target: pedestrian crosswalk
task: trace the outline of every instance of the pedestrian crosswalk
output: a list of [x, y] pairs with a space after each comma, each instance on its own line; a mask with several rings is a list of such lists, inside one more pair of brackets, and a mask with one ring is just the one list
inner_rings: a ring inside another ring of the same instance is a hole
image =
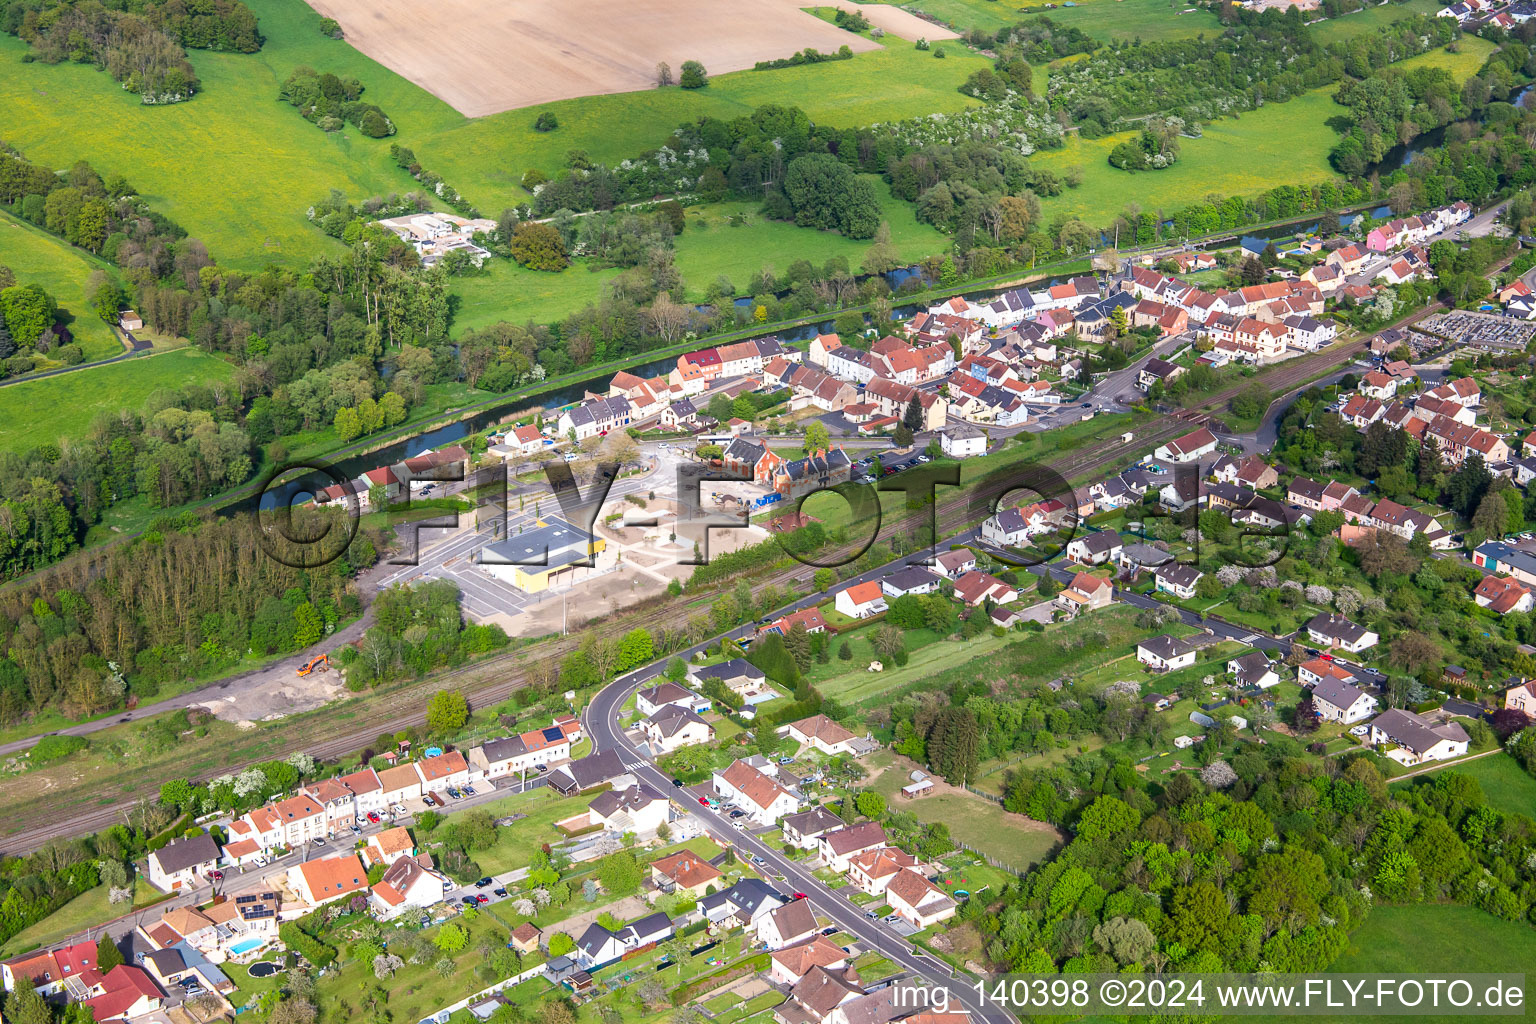
[[626, 770], [632, 771], [646, 766], [648, 762], [638, 761], [636, 762], [626, 762], [624, 766]]
[[1260, 639], [1257, 634], [1249, 634], [1249, 635], [1242, 637], [1239, 642], [1249, 645], [1253, 645], [1256, 641]]

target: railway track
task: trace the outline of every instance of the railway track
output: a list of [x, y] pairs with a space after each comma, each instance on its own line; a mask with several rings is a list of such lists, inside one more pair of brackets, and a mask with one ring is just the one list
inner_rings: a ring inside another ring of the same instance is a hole
[[[335, 759], [365, 747], [382, 732], [425, 724], [425, 693], [445, 686], [460, 689], [474, 707], [501, 703], [530, 680], [524, 666], [530, 660], [557, 661], [579, 647], [585, 634], [553, 638], [369, 698], [354, 716], [316, 711], [279, 751], [224, 768], [215, 774], [236, 773], [254, 764], [303, 750], [318, 759]], [[1170, 414], [1136, 429], [1132, 440], [1084, 447], [1041, 463], [1068, 482], [1129, 459], [1195, 428], [1191, 420]], [[30, 824], [0, 840], [8, 854], [26, 854], [54, 839], [92, 833], [121, 820], [134, 801], [122, 800], [59, 817], [38, 813]], [[1327, 369], [1349, 362], [1366, 347], [1363, 340], [1284, 363], [1262, 375], [1210, 395], [1202, 406], [1217, 409], [1255, 383], [1262, 383], [1276, 394], [1283, 394]], [[939, 537], [954, 534], [969, 526], [979, 501], [990, 502], [1018, 485], [1013, 477], [990, 480], [936, 501], [932, 512]], [[680, 610], [674, 606], [662, 606], [603, 622], [586, 631], [603, 638], [619, 636], [634, 629], [677, 625]], [[798, 564], [763, 576], [754, 583], [754, 594], [768, 587], [781, 588], [807, 575], [809, 567]], [[929, 509], [908, 512], [890, 525], [894, 531], [912, 535], [928, 523]], [[704, 597], [724, 594], [728, 587], [705, 592]], [[164, 778], [142, 780], [157, 789]]]

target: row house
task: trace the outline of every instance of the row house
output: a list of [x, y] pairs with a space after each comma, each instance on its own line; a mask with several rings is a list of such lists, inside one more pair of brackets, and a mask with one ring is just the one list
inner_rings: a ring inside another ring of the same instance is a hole
[[952, 377], [949, 383], [951, 403], [957, 415], [971, 422], [1010, 426], [1028, 422], [1028, 412], [1021, 398], [1005, 389], [988, 385], [967, 376]]
[[919, 429], [928, 431], [941, 430], [947, 421], [948, 402], [941, 396], [931, 391], [922, 391], [886, 378], [878, 378], [868, 382], [864, 392], [864, 401], [873, 404], [881, 416], [902, 417], [915, 397], [922, 413], [922, 423]]
[[1480, 385], [1471, 377], [1465, 377], [1443, 383], [1425, 392], [1425, 396], [1456, 404], [1465, 408], [1471, 409], [1481, 404], [1481, 394]]
[[[1035, 298], [1026, 288], [1016, 288], [1000, 295], [988, 304], [971, 307], [964, 311], [964, 315], [991, 328], [1001, 330], [1021, 324], [1035, 314]], [[941, 306], [929, 310], [933, 315], [958, 315]]]
[[956, 364], [955, 371], [960, 374], [966, 374], [984, 384], [999, 386], [1008, 380], [1016, 380], [1020, 377], [1013, 367], [1001, 359], [986, 355], [973, 355], [966, 356]]
[[771, 483], [776, 492], [786, 498], [797, 498], [813, 491], [827, 489], [850, 481], [852, 472], [853, 460], [838, 446], [830, 449], [819, 449], [809, 454], [804, 458], [784, 463], [774, 474]]
[[1356, 394], [1350, 396], [1339, 410], [1340, 417], [1358, 429], [1363, 431], [1371, 424], [1382, 418], [1386, 411], [1385, 403]]
[[1366, 237], [1366, 247], [1373, 252], [1385, 253], [1406, 245], [1416, 244], [1435, 233], [1435, 229], [1416, 216], [1391, 221], [1374, 227]]
[[954, 351], [948, 344], [942, 342], [919, 349], [894, 336], [887, 336], [874, 344], [870, 351], [878, 375], [909, 385], [926, 383], [944, 376], [954, 368]]
[[958, 341], [962, 352], [968, 353], [984, 350], [987, 344], [987, 326], [978, 320], [944, 313], [919, 312], [908, 324], [908, 329], [917, 345], [948, 344], [951, 338]]
[[1352, 244], [1333, 250], [1325, 259], [1325, 265], [1338, 269], [1345, 276], [1353, 276], [1361, 271], [1370, 257], [1368, 252], [1359, 245]]
[[1252, 318], [1244, 318], [1233, 328], [1232, 345], [1236, 347], [1240, 359], [1262, 365], [1276, 361], [1284, 355], [1286, 347], [1286, 332], [1284, 328]]
[[633, 419], [633, 407], [628, 399], [621, 397], [594, 399], [562, 412], [557, 422], [557, 432], [564, 436], [574, 436], [578, 441], [628, 426]]
[[300, 790], [324, 807], [328, 829], [332, 832], [351, 827], [359, 819], [365, 818], [371, 813], [382, 813], [388, 806], [384, 800], [383, 787], [378, 775], [372, 768], [364, 768], [356, 772], [308, 784]]
[[755, 484], [768, 485], [785, 461], [765, 445], [742, 437], [735, 437], [723, 451], [721, 458], [722, 467], [728, 471], [746, 476]]
[[1333, 265], [1326, 263], [1318, 263], [1309, 268], [1301, 274], [1300, 280], [1315, 287], [1325, 296], [1332, 294], [1345, 285], [1347, 281], [1345, 273]]
[[1426, 394], [1420, 396], [1414, 401], [1413, 412], [1416, 417], [1427, 423], [1442, 418], [1447, 419], [1455, 423], [1468, 426], [1475, 425], [1476, 415], [1473, 410], [1457, 403]]
[[467, 760], [473, 771], [489, 780], [510, 776], [569, 759], [574, 735], [579, 737], [579, 723], [572, 732], [557, 724], [545, 728], [527, 731], [514, 736], [497, 738], [471, 749]]
[[1310, 352], [1319, 350], [1332, 342], [1337, 337], [1337, 327], [1333, 322], [1317, 319], [1310, 315], [1292, 315], [1284, 318], [1281, 322], [1286, 331], [1285, 340], [1291, 347]]
[[1475, 426], [1460, 424], [1442, 416], [1431, 420], [1425, 434], [1436, 439], [1449, 463], [1459, 465], [1474, 453], [1481, 456], [1485, 464], [1490, 465], [1509, 462], [1510, 452], [1508, 443], [1496, 435]]
[[1529, 612], [1536, 604], [1536, 599], [1531, 588], [1508, 576], [1490, 575], [1482, 578], [1473, 592], [1474, 601], [1478, 606], [1488, 608], [1498, 614], [1507, 614], [1511, 612]]
[[1131, 325], [1138, 328], [1147, 327], [1157, 328], [1163, 337], [1183, 332], [1188, 326], [1188, 315], [1185, 310], [1153, 300], [1141, 300], [1131, 311]]

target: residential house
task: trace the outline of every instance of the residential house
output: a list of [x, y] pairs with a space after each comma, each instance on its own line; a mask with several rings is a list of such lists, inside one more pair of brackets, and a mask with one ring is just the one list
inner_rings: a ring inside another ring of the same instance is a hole
[[719, 869], [690, 850], [685, 849], [650, 863], [652, 882], [665, 891], [685, 893], [696, 898], [703, 896], [708, 888], [716, 883], [722, 877]]
[[817, 965], [812, 965], [791, 989], [787, 998], [772, 1011], [776, 1024], [832, 1024], [831, 1015], [843, 1004], [862, 997], [865, 991], [852, 964], [836, 971]]
[[824, 936], [818, 935], [810, 940], [772, 951], [770, 955], [769, 980], [777, 985], [792, 986], [814, 968], [824, 968], [830, 971], [838, 971], [847, 966], [849, 954]]
[[1339, 722], [1346, 725], [1352, 725], [1372, 715], [1377, 707], [1377, 700], [1353, 685], [1331, 677], [1322, 678], [1312, 687], [1311, 694], [1315, 710], [1322, 720]]
[[944, 552], [935, 557], [934, 570], [947, 578], [955, 579], [976, 569], [976, 558], [973, 552], [966, 548], [960, 548]]
[[862, 891], [872, 895], [880, 895], [900, 871], [917, 867], [917, 858], [895, 847], [880, 847], [861, 852], [849, 859], [847, 873], [849, 880]]
[[818, 850], [821, 859], [826, 866], [839, 873], [845, 872], [852, 857], [860, 853], [885, 846], [887, 841], [886, 833], [878, 822], [867, 821], [859, 824], [828, 832], [821, 836], [818, 842]]
[[[688, 667], [688, 676], [694, 685], [702, 688], [712, 680], [718, 680], [731, 692], [750, 704], [777, 696], [777, 692], [768, 686], [766, 676], [761, 669], [742, 658], [733, 658], [713, 665]], [[707, 710], [707, 705], [702, 707], [696, 703], [693, 710], [700, 711]]]
[[92, 987], [90, 997], [83, 1001], [91, 1016], [98, 1024], [137, 1017], [159, 1009], [165, 1001], [162, 993], [142, 968], [125, 964], [119, 964], [106, 973], [99, 984]]
[[1195, 566], [1176, 563], [1171, 563], [1160, 566], [1154, 570], [1154, 588], [1156, 592], [1166, 593], [1178, 598], [1188, 600], [1196, 597], [1196, 587], [1203, 574]]
[[826, 833], [843, 827], [843, 820], [821, 806], [817, 805], [803, 812], [786, 816], [781, 823], [781, 832], [785, 842], [798, 848], [807, 850], [816, 848], [821, 837]]
[[641, 727], [654, 756], [671, 753], [685, 746], [713, 742], [716, 732], [704, 719], [691, 709], [670, 704], [643, 721]]
[[959, 459], [986, 454], [988, 442], [987, 435], [981, 429], [970, 424], [961, 422], [946, 426], [940, 433], [940, 442], [941, 450], [946, 457]]
[[1256, 649], [1240, 657], [1229, 659], [1226, 671], [1233, 676], [1237, 685], [1241, 688], [1269, 689], [1280, 682], [1279, 675], [1274, 669], [1265, 651]]
[[788, 737], [803, 746], [809, 746], [827, 755], [850, 754], [855, 752], [855, 735], [822, 713], [778, 727], [777, 733]]
[[299, 863], [289, 868], [287, 874], [288, 886], [302, 901], [312, 907], [318, 906], [368, 889], [366, 871], [356, 855], [349, 852]]
[[1200, 494], [1200, 486], [1198, 478], [1193, 475], [1175, 476], [1174, 481], [1164, 485], [1159, 491], [1159, 502], [1162, 507], [1171, 512], [1181, 512], [1193, 506], [1198, 502]]
[[562, 436], [572, 437], [579, 441], [628, 426], [633, 418], [633, 408], [629, 399], [622, 397], [592, 399], [563, 411], [557, 419], [557, 433]]
[[514, 929], [511, 934], [510, 947], [522, 954], [529, 954], [539, 951], [542, 932], [530, 921], [525, 921]]
[[1303, 662], [1298, 668], [1298, 681], [1303, 688], [1311, 687], [1325, 679], [1332, 679], [1336, 681], [1353, 685], [1360, 682], [1359, 678], [1339, 663], [1335, 661], [1319, 657]]
[[1154, 671], [1163, 672], [1179, 669], [1194, 664], [1198, 648], [1185, 640], [1164, 634], [1138, 642], [1136, 650], [1137, 660]]
[[1154, 455], [1160, 461], [1179, 463], [1193, 462], [1215, 451], [1218, 444], [1217, 440], [1208, 428], [1202, 428], [1174, 440], [1170, 441], [1156, 449]]
[[830, 449], [814, 451], [802, 459], [786, 462], [776, 470], [771, 481], [772, 488], [783, 498], [800, 498], [815, 491], [830, 489], [851, 480], [853, 461], [841, 447], [834, 447]]
[[194, 837], [173, 839], [165, 846], [150, 853], [147, 858], [147, 876], [150, 883], [163, 892], [180, 892], [199, 888], [220, 860], [219, 848], [213, 837], [205, 833]]
[[408, 829], [398, 826], [385, 829], [370, 836], [362, 851], [363, 861], [368, 865], [380, 863], [390, 866], [400, 859], [416, 856], [415, 843]]
[[1065, 552], [1069, 558], [1081, 565], [1101, 565], [1115, 560], [1121, 551], [1122, 543], [1117, 533], [1110, 531], [1101, 531], [1076, 538], [1067, 544]]
[[675, 706], [692, 710], [699, 710], [701, 702], [705, 707], [709, 706], [708, 699], [674, 682], [667, 681], [652, 687], [644, 688], [636, 692], [636, 708], [642, 716], [650, 717], [667, 706]]
[[1113, 584], [1108, 580], [1079, 571], [1056, 598], [1056, 605], [1073, 613], [1085, 610], [1095, 610], [1109, 605], [1113, 598]]
[[1183, 366], [1155, 357], [1148, 360], [1139, 372], [1137, 382], [1140, 389], [1144, 391], [1150, 390], [1153, 385], [1160, 383], [1166, 385], [1185, 371]]
[[1489, 608], [1497, 614], [1507, 614], [1511, 612], [1530, 612], [1536, 603], [1533, 590], [1511, 577], [1491, 575], [1482, 578], [1472, 593], [1477, 606]]
[[924, 877], [911, 869], [904, 869], [895, 876], [886, 887], [886, 901], [896, 915], [913, 926], [922, 929], [953, 917], [957, 909], [955, 901], [941, 891]]
[[424, 792], [442, 793], [451, 788], [461, 788], [469, 784], [469, 765], [464, 755], [456, 750], [425, 758], [415, 763], [422, 778]]
[[746, 928], [754, 925], [757, 918], [785, 904], [787, 900], [766, 882], [757, 877], [744, 877], [728, 889], [700, 899], [698, 908], [712, 924], [726, 923]]
[[587, 807], [590, 823], [602, 826], [605, 830], [619, 834], [632, 833], [638, 836], [651, 836], [670, 819], [670, 800], [644, 783], [636, 783], [625, 789], [610, 789], [598, 794]]
[[1016, 601], [1019, 597], [1017, 590], [988, 573], [972, 571], [965, 574], [954, 582], [954, 596], [970, 607], [976, 607], [990, 600], [995, 605], [1005, 605]]
[[415, 857], [401, 857], [386, 869], [380, 881], [371, 887], [371, 901], [376, 912], [381, 918], [389, 918], [412, 909], [422, 909], [443, 900], [443, 877], [425, 868]]
[[626, 774], [624, 762], [615, 749], [606, 749], [557, 767], [548, 773], [548, 785], [563, 796], [589, 791], [613, 781]]
[[920, 566], [909, 566], [882, 578], [880, 583], [883, 594], [889, 599], [905, 596], [927, 594], [937, 590], [942, 577]]
[[1536, 719], [1536, 681], [1530, 680], [1525, 680], [1508, 688], [1505, 694], [1504, 703], [1505, 708], [1521, 711], [1529, 718]]
[[382, 797], [389, 806], [399, 806], [410, 800], [420, 799], [422, 792], [422, 779], [413, 764], [403, 764], [378, 772]]
[[1463, 727], [1455, 722], [1435, 722], [1411, 711], [1394, 708], [1384, 712], [1370, 723], [1370, 742], [1388, 757], [1407, 766], [1462, 756], [1468, 752], [1469, 738]]
[[545, 728], [526, 731], [515, 736], [496, 738], [470, 750], [467, 760], [472, 771], [489, 780], [507, 777], [565, 760], [570, 757], [572, 738], [557, 724]]
[[819, 932], [816, 918], [808, 899], [796, 899], [775, 908], [757, 918], [754, 923], [757, 940], [770, 951], [809, 940]]
[[799, 811], [801, 801], [798, 795], [782, 786], [777, 780], [739, 759], [722, 772], [716, 771], [711, 778], [714, 792], [747, 813], [748, 820], [760, 825], [771, 825], [780, 818]]
[[601, 924], [593, 921], [576, 940], [576, 947], [572, 955], [575, 961], [581, 968], [589, 973], [621, 959], [626, 950], [625, 944], [617, 934]]
[[1357, 653], [1375, 645], [1380, 639], [1375, 632], [1354, 623], [1340, 615], [1323, 613], [1316, 616], [1307, 623], [1306, 629], [1313, 643], [1341, 649], [1351, 653]]
[[834, 607], [838, 612], [851, 618], [862, 619], [878, 615], [886, 611], [887, 607], [880, 582], [875, 581], [866, 581], [846, 588], [838, 592], [834, 601]]

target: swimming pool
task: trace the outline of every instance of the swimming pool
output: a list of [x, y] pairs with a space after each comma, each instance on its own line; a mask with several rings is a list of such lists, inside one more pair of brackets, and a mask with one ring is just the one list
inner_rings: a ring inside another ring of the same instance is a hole
[[230, 953], [236, 956], [243, 955], [259, 948], [264, 945], [266, 940], [259, 938], [251, 938], [242, 941], [234, 946], [230, 947]]

